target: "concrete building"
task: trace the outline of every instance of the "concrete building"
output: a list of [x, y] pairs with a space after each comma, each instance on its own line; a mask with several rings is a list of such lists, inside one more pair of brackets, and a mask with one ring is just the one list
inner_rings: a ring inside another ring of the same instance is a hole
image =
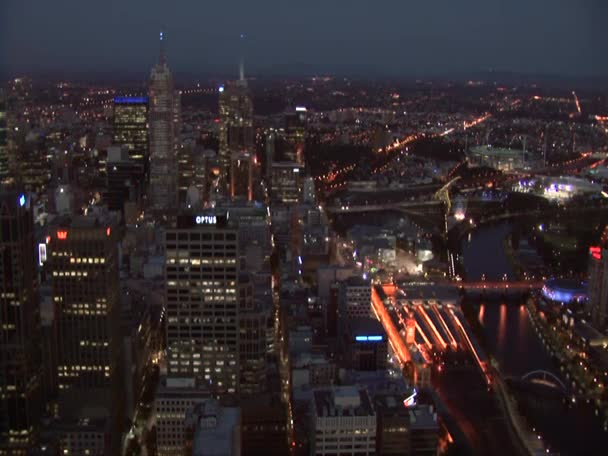
[[241, 411], [239, 407], [232, 407], [222, 406], [217, 400], [209, 399], [195, 405], [188, 411], [185, 425], [187, 429], [187, 445], [191, 446], [191, 452], [186, 453], [194, 456], [241, 456]]
[[348, 278], [340, 283], [340, 300], [339, 307], [340, 316], [346, 318], [369, 317], [371, 314], [371, 282], [358, 276]]
[[188, 435], [186, 424], [186, 418], [189, 411], [198, 404], [210, 399], [209, 393], [196, 387], [194, 379], [168, 379], [161, 382], [156, 393], [155, 402], [156, 425], [157, 429], [156, 438], [157, 456], [183, 456], [186, 452]]
[[376, 414], [369, 396], [366, 390], [361, 390], [351, 386], [344, 386], [331, 389], [321, 389], [313, 391], [312, 418], [313, 423], [310, 437], [311, 447], [311, 454], [320, 456], [339, 455], [374, 455], [376, 450]]

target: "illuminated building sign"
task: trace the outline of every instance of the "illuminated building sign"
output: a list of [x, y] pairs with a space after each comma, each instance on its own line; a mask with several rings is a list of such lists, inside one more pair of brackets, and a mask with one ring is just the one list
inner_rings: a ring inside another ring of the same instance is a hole
[[589, 252], [593, 257], [595, 259], [600, 260], [602, 259], [602, 255], [601, 248], [596, 246], [593, 246], [589, 248]]
[[57, 238], [61, 240], [63, 240], [67, 239], [67, 231], [57, 231]]
[[417, 393], [416, 389], [414, 389], [412, 394], [406, 398], [403, 402], [404, 405], [407, 409], [407, 407], [411, 407], [416, 405], [416, 399]]
[[356, 336], [355, 339], [358, 342], [369, 342], [367, 341], [374, 342], [382, 341], [384, 336], [378, 335], [372, 335], [370, 336]]
[[215, 225], [217, 222], [217, 217], [214, 215], [198, 215], [200, 216], [196, 216], [195, 221], [197, 225]]
[[39, 251], [39, 265], [42, 266], [43, 264], [47, 259], [47, 250], [46, 243], [39, 243], [38, 249]]
[[26, 198], [24, 194], [21, 194], [18, 201], [19, 201], [20, 208], [21, 207], [25, 206], [26, 200]]
[[219, 86], [218, 90], [220, 93], [224, 92], [225, 89], [223, 85], [222, 85], [220, 86]]
[[132, 97], [122, 96], [120, 97], [115, 97], [114, 99], [114, 103], [119, 104], [143, 104], [148, 103], [148, 97]]
[[306, 112], [307, 110], [307, 108], [302, 106], [297, 106], [295, 109], [296, 112]]

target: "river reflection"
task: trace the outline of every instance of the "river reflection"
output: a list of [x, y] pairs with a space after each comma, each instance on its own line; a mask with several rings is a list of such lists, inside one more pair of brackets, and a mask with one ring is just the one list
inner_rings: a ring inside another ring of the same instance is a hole
[[[479, 304], [478, 318], [483, 328], [489, 354], [497, 361], [501, 372], [505, 377], [518, 378], [529, 372], [536, 370], [547, 370], [562, 378], [562, 376], [533, 327], [523, 302], [511, 302], [507, 303], [494, 300], [488, 300]], [[560, 402], [540, 400], [526, 396], [525, 407], [530, 422], [563, 454], [606, 454], [606, 451], [595, 452], [592, 448], [606, 448], [608, 444], [607, 434], [603, 432], [599, 421], [594, 418], [591, 406], [577, 404], [575, 408], [568, 408]], [[500, 225], [484, 227], [476, 231], [462, 243], [466, 280], [478, 280], [484, 275], [489, 280], [500, 280], [505, 274], [509, 277], [513, 277], [511, 267], [502, 244], [512, 228], [506, 223]]]

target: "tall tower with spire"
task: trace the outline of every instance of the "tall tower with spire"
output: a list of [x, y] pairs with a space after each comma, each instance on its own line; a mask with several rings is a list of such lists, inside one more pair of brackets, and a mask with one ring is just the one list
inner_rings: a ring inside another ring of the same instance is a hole
[[[230, 175], [231, 159], [245, 153], [253, 154], [254, 145], [253, 122], [253, 104], [245, 75], [243, 58], [241, 57], [239, 64], [239, 79], [228, 83], [225, 87], [220, 87], [219, 102], [220, 123], [219, 152], [218, 156], [222, 170], [222, 180], [226, 189], [231, 181]], [[242, 40], [245, 35], [241, 35]]]
[[149, 83], [149, 128], [150, 160], [150, 184], [148, 204], [150, 209], [154, 212], [160, 212], [176, 207], [178, 197], [177, 184], [178, 171], [177, 166], [177, 151], [179, 140], [180, 118], [180, 93], [174, 90], [173, 77], [166, 61], [164, 35], [161, 30], [160, 35], [160, 55], [158, 63], [152, 68]]

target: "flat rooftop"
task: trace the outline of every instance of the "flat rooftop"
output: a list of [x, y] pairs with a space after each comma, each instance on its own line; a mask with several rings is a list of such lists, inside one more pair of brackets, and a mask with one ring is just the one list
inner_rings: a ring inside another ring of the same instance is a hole
[[313, 397], [315, 408], [316, 417], [360, 416], [374, 416], [375, 412], [368, 394], [364, 389], [361, 390], [354, 386], [341, 386], [330, 389], [321, 389], [313, 391]]

